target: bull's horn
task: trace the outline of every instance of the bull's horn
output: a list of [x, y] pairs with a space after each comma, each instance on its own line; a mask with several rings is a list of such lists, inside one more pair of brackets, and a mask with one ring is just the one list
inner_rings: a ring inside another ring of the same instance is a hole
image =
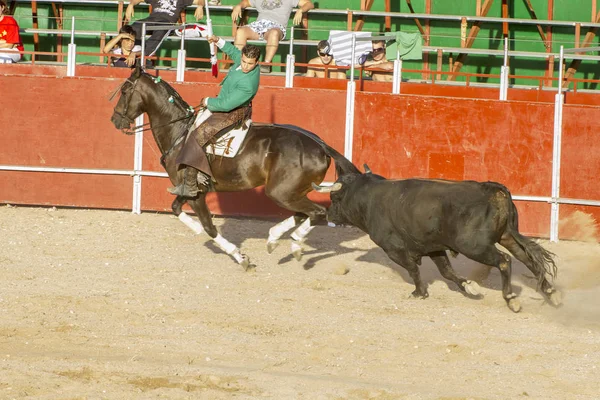
[[335, 183], [331, 186], [322, 186], [316, 185], [313, 181], [312, 186], [314, 190], [320, 193], [326, 193], [338, 191], [342, 188], [342, 183], [338, 182]]
[[366, 163], [364, 165], [365, 173], [367, 174], [371, 174], [372, 172]]

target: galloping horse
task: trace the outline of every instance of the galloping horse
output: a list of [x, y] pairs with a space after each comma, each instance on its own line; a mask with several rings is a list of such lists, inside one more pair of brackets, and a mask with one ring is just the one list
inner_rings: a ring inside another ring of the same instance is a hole
[[[285, 125], [253, 124], [248, 132], [240, 150], [234, 158], [223, 158], [212, 164], [212, 171], [216, 180], [215, 191], [222, 192], [241, 191], [265, 185], [265, 194], [278, 205], [296, 214], [270, 229], [267, 247], [270, 254], [284, 233], [299, 225], [292, 234], [292, 252], [299, 261], [302, 255], [302, 243], [312, 228], [325, 218], [326, 209], [305, 197], [312, 189], [311, 183], [321, 184], [333, 158], [338, 175], [358, 171], [354, 165], [316, 135], [295, 126]], [[135, 133], [130, 127], [139, 115], [147, 113], [154, 138], [162, 155], [161, 161], [174, 185], [177, 179], [176, 157], [185, 140], [185, 136], [195, 117], [193, 110], [169, 84], [142, 71], [138, 66], [121, 86], [121, 96], [115, 107], [111, 120], [116, 128], [128, 134]], [[247, 256], [241, 253], [239, 248], [221, 236], [214, 225], [205, 200], [206, 193], [201, 193], [194, 199], [176, 197], [171, 208], [181, 221], [197, 233], [206, 231], [216, 244], [246, 269], [253, 267]], [[200, 220], [201, 225], [181, 210], [187, 201]]]

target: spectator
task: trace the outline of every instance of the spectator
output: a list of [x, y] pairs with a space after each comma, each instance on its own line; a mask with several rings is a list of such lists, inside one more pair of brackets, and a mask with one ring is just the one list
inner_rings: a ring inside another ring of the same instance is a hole
[[[142, 35], [142, 24], [146, 22], [146, 27], [156, 27], [168, 25], [176, 23], [180, 16], [181, 11], [193, 4], [198, 6], [195, 12], [196, 21], [202, 19], [204, 15], [203, 8], [205, 0], [130, 0], [129, 4], [126, 10], [125, 21], [130, 22], [134, 15], [134, 6], [144, 1], [152, 7], [152, 12], [148, 17], [138, 20], [131, 24], [136, 33], [137, 44], [141, 43]], [[170, 34], [171, 30], [157, 30], [149, 32], [151, 36], [145, 43], [145, 47], [144, 51], [146, 57], [154, 55], [163, 40]]]
[[365, 71], [367, 76], [371, 76], [373, 81], [391, 82], [393, 79], [393, 73], [394, 63], [387, 60], [386, 57], [386, 44], [384, 40], [373, 41], [373, 51], [366, 57], [366, 61], [362, 65], [365, 67], [372, 67], [386, 70], [385, 72], [381, 71]]
[[0, 63], [14, 63], [19, 61], [22, 57], [20, 52], [24, 51], [19, 32], [19, 27], [15, 19], [11, 16], [4, 13], [8, 11], [7, 5], [5, 0], [0, 0]]
[[116, 55], [121, 55], [125, 57], [112, 57], [111, 62], [114, 67], [131, 67], [135, 66], [136, 59], [141, 53], [141, 46], [135, 44], [136, 34], [132, 26], [128, 25], [124, 25], [120, 30], [118, 35], [106, 44], [103, 50], [104, 53], [110, 53]]
[[[331, 46], [327, 40], [321, 40], [317, 46], [317, 52], [318, 56], [310, 60], [308, 64], [317, 64], [330, 66], [336, 66], [336, 64], [331, 53]], [[322, 78], [326, 77], [334, 79], [346, 79], [346, 72], [337, 68], [322, 68], [309, 66], [306, 75], [308, 77], [315, 77]]]
[[[286, 29], [291, 11], [295, 7], [299, 7], [295, 14], [293, 21], [293, 25], [300, 25], [304, 13], [315, 7], [310, 0], [242, 0], [239, 4], [234, 7], [231, 16], [234, 23], [241, 17], [243, 8], [254, 7], [258, 10], [258, 15], [257, 20], [246, 26], [238, 28], [235, 37], [235, 46], [239, 49], [243, 48], [246, 44], [248, 40], [266, 40], [265, 60], [266, 64], [271, 62], [278, 48], [279, 41], [284, 39], [286, 35]], [[262, 65], [261, 72], [266, 73], [271, 72], [271, 66]]]

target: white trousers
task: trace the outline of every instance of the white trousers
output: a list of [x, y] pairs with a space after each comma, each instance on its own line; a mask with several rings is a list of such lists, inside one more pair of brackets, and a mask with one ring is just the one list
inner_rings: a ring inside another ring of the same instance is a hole
[[0, 49], [0, 64], [5, 63], [15, 63], [21, 60], [21, 54], [20, 54], [18, 49], [16, 48], [12, 49], [4, 48], [5, 49]]

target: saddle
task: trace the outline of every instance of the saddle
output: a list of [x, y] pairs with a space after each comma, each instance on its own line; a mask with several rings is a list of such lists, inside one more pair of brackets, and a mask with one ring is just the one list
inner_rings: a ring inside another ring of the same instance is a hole
[[[252, 120], [248, 118], [240, 124], [224, 129], [218, 132], [204, 147], [205, 152], [212, 155], [231, 158], [235, 157], [242, 145], [247, 133], [251, 126]], [[188, 135], [195, 131], [205, 120], [209, 118], [212, 114], [207, 108], [199, 112], [194, 122], [188, 130]]]

